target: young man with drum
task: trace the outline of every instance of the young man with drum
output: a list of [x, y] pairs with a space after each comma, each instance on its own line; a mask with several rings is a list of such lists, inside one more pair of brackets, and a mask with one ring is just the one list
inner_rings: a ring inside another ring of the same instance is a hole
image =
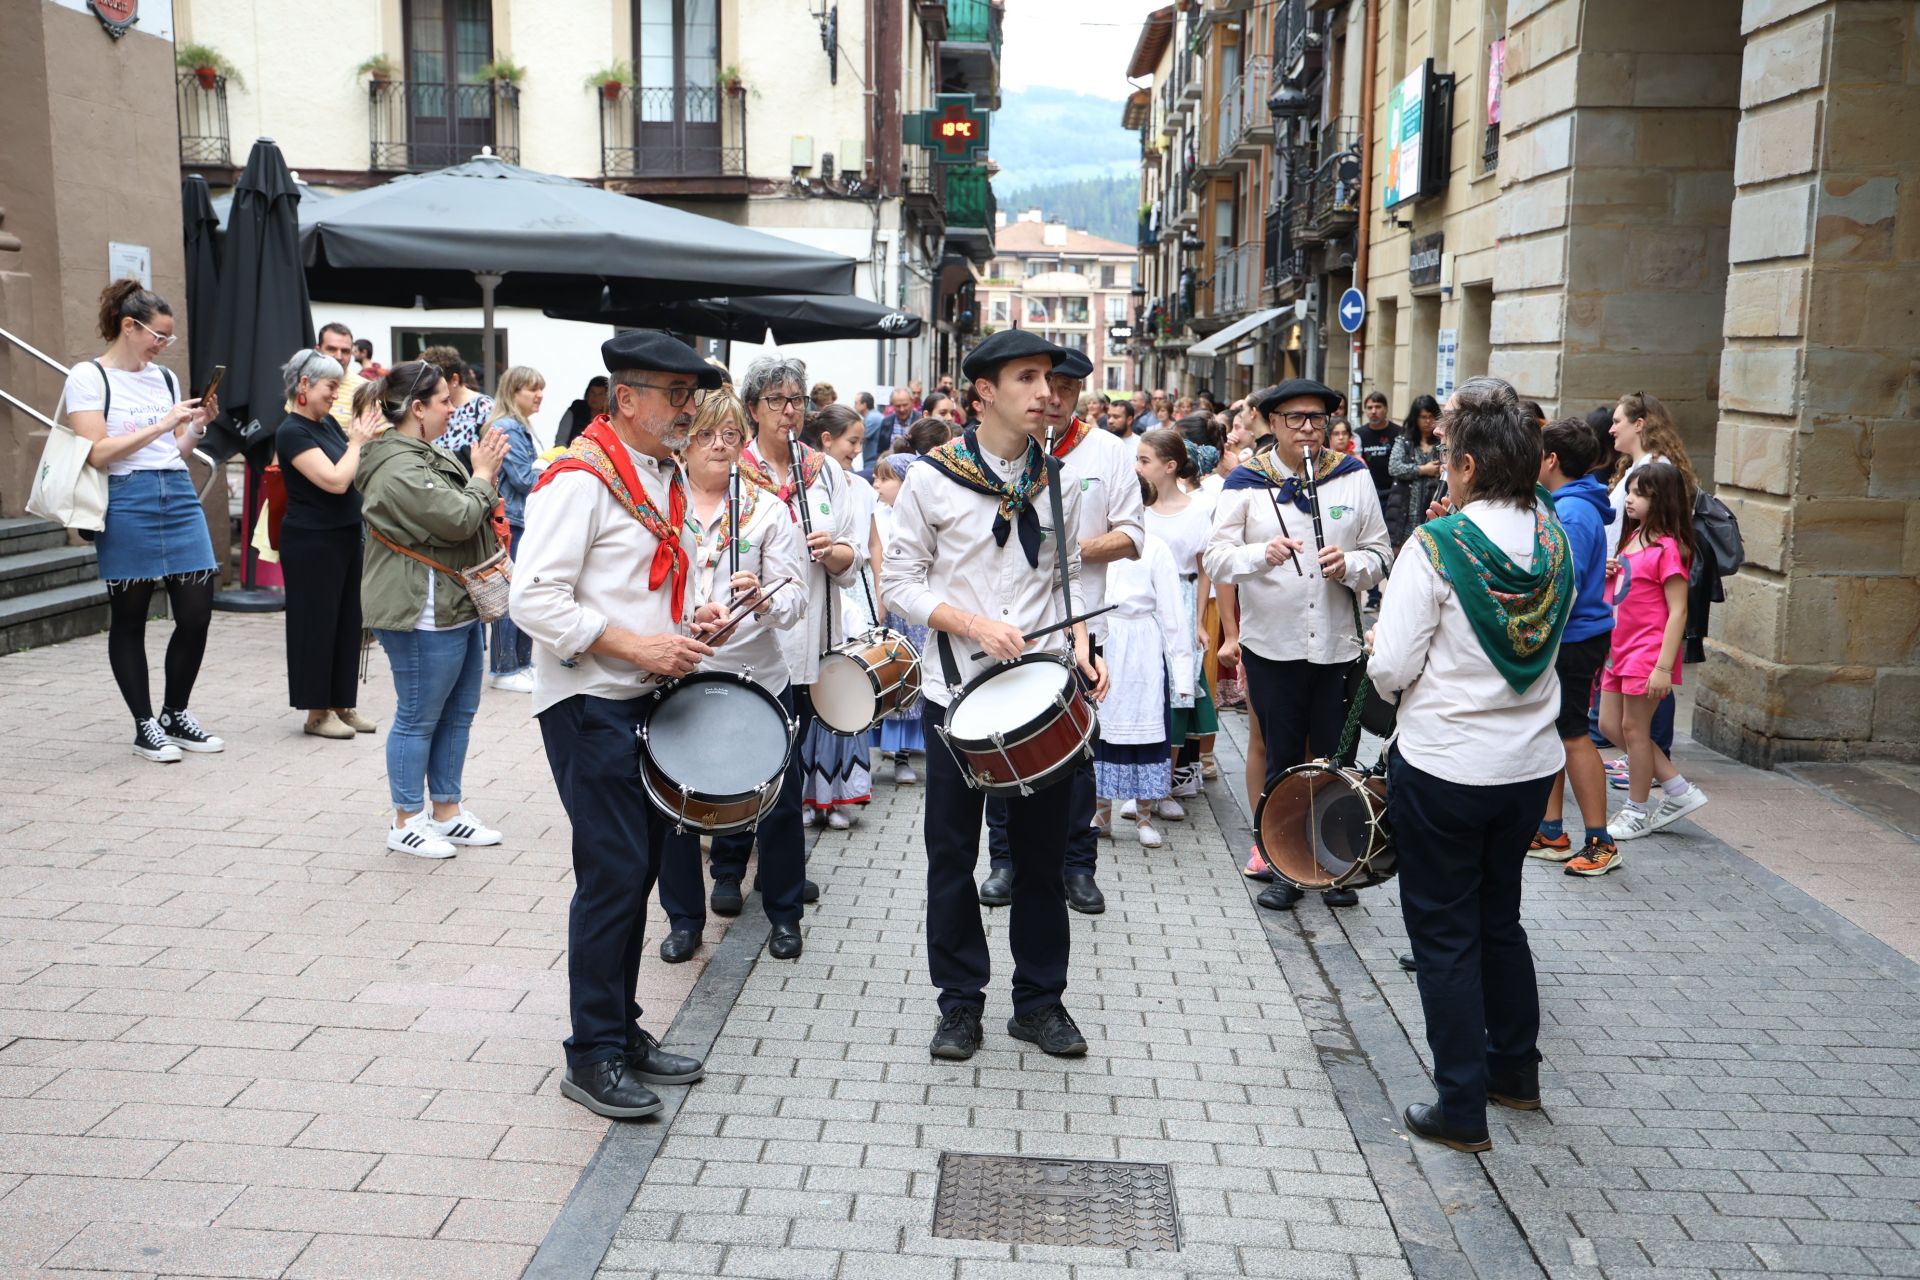
[[635, 732], [649, 695], [664, 679], [689, 675], [713, 650], [689, 635], [693, 609], [689, 594], [694, 539], [687, 526], [688, 493], [673, 454], [686, 446], [694, 410], [721, 378], [688, 347], [665, 333], [635, 330], [606, 341], [601, 352], [612, 379], [609, 406], [544, 473], [527, 500], [525, 537], [517, 548], [510, 609], [516, 624], [535, 641], [533, 704], [562, 803], [571, 821], [575, 890], [570, 909], [568, 957], [571, 1027], [561, 1093], [595, 1113], [617, 1119], [655, 1115], [663, 1105], [648, 1085], [692, 1083], [704, 1073], [700, 1060], [665, 1052], [640, 1026], [635, 994], [648, 903], [669, 826], [637, 776]]
[[[911, 467], [894, 505], [895, 535], [886, 552], [887, 596], [902, 617], [939, 633], [922, 677], [929, 737], [924, 835], [928, 859], [927, 927], [930, 977], [939, 991], [940, 1018], [929, 1048], [935, 1058], [966, 1060], [979, 1048], [990, 957], [974, 880], [984, 798], [968, 784], [981, 772], [962, 763], [953, 732], [956, 712], [1013, 663], [1022, 689], [1059, 681], [1058, 694], [985, 707], [978, 719], [1008, 718], [1013, 730], [1059, 706], [1062, 717], [1072, 708], [1089, 734], [1092, 723], [1073, 671], [1101, 698], [1107, 679], [1084, 623], [1068, 625], [1061, 587], [1078, 577], [1079, 492], [1069, 485], [1048, 493], [1049, 466], [1041, 447], [1052, 392], [1048, 378], [1068, 353], [1030, 332], [1006, 329], [982, 342], [965, 360], [962, 371], [982, 397], [982, 421]], [[1066, 788], [1075, 766], [1070, 752], [1036, 772], [1029, 792], [1006, 796], [1013, 869], [1010, 942], [1015, 964], [1009, 1033], [1059, 1057], [1084, 1054], [1087, 1043], [1063, 1005], [1070, 941], [1063, 876], [1070, 810]], [[1058, 628], [1029, 641], [1029, 633]]]
[[[1236, 587], [1240, 613], [1238, 654], [1231, 642], [1222, 646], [1222, 658], [1245, 666], [1248, 700], [1260, 727], [1266, 754], [1265, 787], [1269, 789], [1288, 768], [1335, 753], [1347, 714], [1346, 678], [1362, 646], [1356, 606], [1360, 596], [1386, 576], [1392, 559], [1386, 526], [1370, 474], [1361, 459], [1319, 448], [1339, 393], [1315, 380], [1294, 378], [1255, 396], [1252, 403], [1273, 439], [1227, 477], [1203, 562], [1210, 579]], [[1277, 882], [1256, 899], [1268, 909], [1290, 909], [1304, 895], [1293, 885]], [[1324, 894], [1328, 906], [1354, 905], [1355, 890], [1339, 887]]]
[[[736, 627], [699, 666], [702, 671], [726, 671], [750, 677], [777, 697], [790, 718], [795, 710], [781, 637], [805, 624], [807, 562], [798, 525], [771, 495], [740, 478], [737, 463], [751, 423], [742, 402], [725, 389], [710, 394], [696, 416], [684, 458], [698, 543], [693, 558], [692, 598], [704, 620], [715, 610], [724, 617], [736, 601], [751, 601], [765, 589], [772, 594]], [[759, 885], [771, 930], [766, 949], [778, 960], [800, 956], [805, 845], [799, 805], [803, 776], [797, 757], [789, 759], [774, 808], [745, 839], [759, 838]], [[698, 831], [670, 832], [659, 875], [660, 897], [670, 928], [658, 951], [666, 963], [684, 963], [698, 950], [707, 917]]]
[[[1145, 542], [1143, 504], [1130, 443], [1073, 414], [1092, 364], [1084, 353], [1070, 349], [1049, 377], [1050, 395], [1045, 423], [1053, 433], [1053, 456], [1061, 460], [1062, 486], [1079, 494], [1078, 547], [1081, 565], [1075, 610], [1092, 613], [1105, 602], [1106, 565], [1115, 560], [1139, 558]], [[1069, 820], [1064, 875], [1068, 906], [1085, 914], [1103, 913], [1106, 901], [1095, 879], [1099, 830], [1093, 825], [1096, 805], [1093, 762], [1089, 759], [1079, 762], [1070, 781]], [[978, 890], [981, 904], [1004, 907], [1011, 901], [1013, 873], [1005, 805], [999, 797], [989, 797], [986, 809], [992, 872]], [[1088, 621], [1096, 654], [1107, 633], [1103, 615]]]
[[[866, 545], [855, 529], [850, 485], [841, 467], [831, 457], [798, 442], [807, 411], [806, 366], [795, 357], [761, 356], [750, 363], [738, 387], [753, 422], [754, 433], [738, 458], [742, 484], [758, 489], [758, 499], [783, 510], [802, 537], [807, 562], [802, 580], [790, 588], [805, 595], [806, 622], [779, 633], [798, 723], [796, 743], [805, 741], [814, 717], [809, 689], [817, 674], [821, 654], [844, 638], [845, 619], [835, 598], [841, 588], [855, 585], [856, 545]], [[752, 831], [714, 837], [712, 848], [712, 909], [731, 917], [742, 910], [742, 880], [755, 837]], [[785, 823], [789, 804], [793, 822], [801, 823], [802, 792], [782, 790], [778, 823]], [[818, 888], [803, 879], [803, 901], [817, 900]]]

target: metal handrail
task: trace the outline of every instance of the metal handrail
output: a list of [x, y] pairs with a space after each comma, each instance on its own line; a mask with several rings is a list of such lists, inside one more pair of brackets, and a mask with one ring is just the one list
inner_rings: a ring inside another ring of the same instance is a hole
[[0, 328], [0, 338], [11, 342], [64, 376], [70, 374], [70, 369], [23, 339], [3, 328]]

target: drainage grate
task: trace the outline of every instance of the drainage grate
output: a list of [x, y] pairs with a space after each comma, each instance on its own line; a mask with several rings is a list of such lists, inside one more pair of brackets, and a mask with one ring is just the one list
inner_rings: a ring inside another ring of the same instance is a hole
[[1159, 1164], [1025, 1158], [947, 1153], [943, 1155], [932, 1232], [937, 1237], [989, 1240], [1022, 1244], [1108, 1247], [1121, 1249], [1178, 1250], [1178, 1224], [1170, 1167]]

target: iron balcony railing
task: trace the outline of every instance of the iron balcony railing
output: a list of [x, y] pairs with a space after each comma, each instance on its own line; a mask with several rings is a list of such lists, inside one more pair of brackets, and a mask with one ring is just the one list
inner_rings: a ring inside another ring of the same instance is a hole
[[947, 186], [946, 179], [949, 166], [933, 162], [931, 152], [919, 147], [908, 147], [903, 160], [901, 192], [906, 209], [926, 222], [944, 224], [946, 213]]
[[225, 76], [214, 74], [203, 77], [196, 71], [186, 70], [177, 76], [177, 113], [181, 164], [185, 166], [230, 166], [232, 162]]
[[946, 0], [947, 27], [945, 41], [950, 44], [989, 44], [996, 59], [1001, 56], [1003, 38], [1001, 9], [987, 0]]
[[426, 171], [468, 161], [487, 147], [508, 164], [519, 164], [517, 88], [489, 83], [459, 84], [395, 80], [371, 80], [369, 86], [370, 167], [377, 171]]
[[659, 87], [625, 87], [615, 96], [602, 95], [600, 109], [602, 175], [611, 178], [699, 178], [746, 176], [746, 93], [717, 86], [684, 85]]
[[1217, 251], [1213, 260], [1212, 291], [1213, 313], [1218, 314], [1248, 311], [1257, 304], [1260, 286], [1261, 244], [1249, 242]]

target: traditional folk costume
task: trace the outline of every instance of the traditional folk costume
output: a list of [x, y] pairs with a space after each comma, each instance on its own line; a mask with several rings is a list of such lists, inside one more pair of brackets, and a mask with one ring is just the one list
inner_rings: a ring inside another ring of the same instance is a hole
[[1140, 559], [1114, 562], [1108, 575], [1108, 602], [1116, 606], [1108, 618], [1107, 660], [1110, 692], [1100, 711], [1100, 732], [1094, 768], [1098, 795], [1102, 801], [1135, 800], [1145, 809], [1169, 794], [1172, 782], [1170, 732], [1177, 708], [1191, 708], [1195, 698], [1195, 636], [1190, 599], [1183, 605], [1182, 583], [1167, 543], [1150, 533]]
[[[906, 711], [889, 713], [881, 722], [877, 744], [880, 751], [898, 758], [911, 754], [924, 754], [927, 748], [923, 722], [924, 700], [918, 700]], [[883, 599], [888, 605], [883, 625], [908, 639], [916, 652], [922, 655], [923, 668], [929, 654], [930, 629], [925, 626], [912, 624], [900, 614], [883, 590]], [[874, 518], [879, 530], [883, 559], [893, 540], [895, 526], [893, 507], [882, 504], [876, 507]]]

